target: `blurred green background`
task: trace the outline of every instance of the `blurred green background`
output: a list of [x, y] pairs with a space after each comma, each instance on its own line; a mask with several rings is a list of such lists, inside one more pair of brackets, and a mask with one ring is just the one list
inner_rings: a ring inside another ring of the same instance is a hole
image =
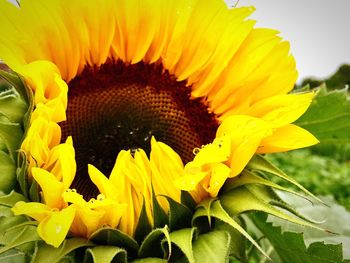
[[[294, 178], [314, 194], [325, 196], [329, 195], [334, 197], [336, 201], [350, 211], [350, 97], [347, 88], [350, 84], [350, 65], [342, 65], [329, 79], [306, 79], [302, 81], [301, 85], [295, 87], [296, 92], [307, 89], [319, 89], [318, 94], [308, 110], [296, 123], [305, 128], [314, 134], [321, 142], [319, 145], [306, 149], [295, 150], [291, 152], [267, 155], [268, 159], [288, 174]], [[275, 179], [281, 184], [286, 184], [285, 181]]]

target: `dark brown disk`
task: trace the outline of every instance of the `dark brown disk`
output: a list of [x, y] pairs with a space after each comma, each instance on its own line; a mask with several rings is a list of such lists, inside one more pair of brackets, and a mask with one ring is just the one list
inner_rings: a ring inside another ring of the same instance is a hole
[[76, 152], [77, 170], [77, 175], [72, 185], [87, 199], [95, 196], [98, 192], [95, 186], [89, 180], [87, 169], [87, 164], [92, 164], [107, 176], [110, 174], [119, 151], [124, 150], [142, 148], [148, 155], [150, 151], [150, 140], [152, 136], [172, 147], [181, 157], [184, 163], [193, 159], [193, 149], [210, 142], [215, 138], [215, 133], [218, 125], [215, 115], [209, 112], [203, 99], [190, 99], [191, 88], [186, 86], [185, 81], [179, 82], [159, 65], [140, 63], [133, 65], [126, 65], [121, 62], [108, 62], [97, 69], [88, 67], [78, 76], [69, 83], [68, 105], [67, 112], [67, 121], [60, 124], [62, 131], [62, 142], [71, 134]]

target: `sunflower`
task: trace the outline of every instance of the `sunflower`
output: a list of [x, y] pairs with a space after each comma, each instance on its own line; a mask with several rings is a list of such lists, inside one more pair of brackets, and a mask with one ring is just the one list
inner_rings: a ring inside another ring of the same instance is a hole
[[288, 94], [293, 88], [297, 75], [294, 58], [289, 52], [289, 43], [281, 39], [275, 30], [254, 28], [254, 21], [247, 18], [254, 10], [253, 6], [229, 9], [222, 0], [198, 1], [192, 0], [168, 1], [106, 0], [100, 1], [22, 0], [19, 8], [4, 0], [1, 5], [0, 57], [12, 71], [20, 75], [33, 94], [33, 105], [20, 149], [26, 164], [26, 183], [19, 186], [28, 199], [16, 203], [11, 210], [17, 215], [27, 215], [38, 222], [38, 235], [48, 244], [59, 247], [68, 235], [89, 239], [97, 231], [107, 226], [133, 237], [138, 235], [141, 218], [147, 219], [152, 229], [159, 225], [154, 215], [159, 207], [166, 215], [174, 203], [182, 203], [184, 191], [195, 204], [219, 197], [225, 183], [246, 173], [245, 168], [255, 154], [280, 152], [309, 146], [319, 142], [313, 135], [292, 123], [306, 111], [315, 93]]

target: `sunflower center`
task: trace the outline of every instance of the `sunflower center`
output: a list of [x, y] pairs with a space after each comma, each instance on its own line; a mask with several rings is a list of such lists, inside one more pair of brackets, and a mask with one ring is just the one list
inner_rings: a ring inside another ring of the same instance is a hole
[[214, 114], [209, 113], [203, 99], [190, 99], [191, 88], [186, 86], [185, 82], [179, 82], [159, 65], [139, 63], [134, 65], [126, 65], [121, 62], [108, 62], [97, 69], [88, 67], [78, 76], [69, 83], [69, 88], [67, 114], [67, 121], [61, 124], [63, 140], [72, 135], [76, 153], [77, 169], [77, 174], [72, 186], [85, 196], [95, 196], [97, 191], [89, 179], [87, 171], [87, 164], [92, 164], [108, 176], [113, 168], [117, 156], [120, 151], [141, 148], [149, 155], [150, 149], [150, 141], [152, 136], [173, 148], [181, 157], [185, 164], [193, 158], [193, 149], [214, 140], [217, 127], [217, 122]]

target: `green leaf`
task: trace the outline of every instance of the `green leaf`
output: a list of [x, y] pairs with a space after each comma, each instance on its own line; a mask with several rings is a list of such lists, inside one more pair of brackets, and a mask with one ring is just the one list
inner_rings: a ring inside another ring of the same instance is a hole
[[308, 245], [314, 242], [322, 240], [327, 243], [334, 244], [343, 243], [343, 249], [344, 257], [350, 259], [350, 225], [344, 222], [350, 222], [350, 212], [346, 210], [342, 206], [338, 205], [332, 197], [320, 197], [330, 206], [328, 207], [320, 204], [316, 205], [311, 205], [304, 200], [288, 194], [280, 193], [283, 199], [293, 204], [298, 211], [308, 217], [319, 218], [323, 220], [323, 223], [319, 226], [326, 229], [328, 229], [338, 234], [334, 234], [316, 230], [311, 228], [305, 228], [298, 225], [289, 223], [285, 220], [281, 220], [275, 217], [268, 217], [268, 221], [274, 223], [272, 225], [281, 226], [284, 231], [303, 232], [306, 245]]
[[347, 91], [346, 89], [327, 92], [326, 86], [320, 87], [320, 89], [311, 105], [304, 115], [299, 118], [296, 122], [297, 125], [306, 129], [316, 136], [320, 140], [322, 144], [327, 143], [350, 143], [350, 102], [347, 96]]
[[126, 263], [127, 261], [127, 254], [125, 250], [124, 249], [112, 246], [95, 246], [95, 247], [87, 249], [84, 261], [84, 263], [104, 263], [117, 262]]
[[4, 142], [11, 157], [14, 161], [16, 160], [16, 156], [15, 152], [20, 148], [21, 140], [22, 140], [23, 132], [19, 123], [13, 123], [2, 121], [0, 119], [0, 139]]
[[1, 86], [0, 84], [0, 115], [4, 115], [13, 123], [18, 123], [22, 122], [23, 117], [27, 110], [28, 106], [26, 102], [24, 100], [19, 94], [14, 87], [7, 85]]
[[[22, 223], [27, 221], [26, 217], [24, 216], [10, 216], [8, 217], [1, 217], [0, 220], [0, 240], [1, 238], [1, 236], [5, 235], [6, 231], [11, 228]], [[2, 244], [4, 244], [3, 242]], [[0, 242], [1, 244], [1, 241]]]
[[255, 214], [251, 217], [258, 228], [269, 241], [274, 248], [283, 263], [342, 263], [342, 249], [341, 245], [327, 245], [322, 242], [318, 242], [311, 244], [307, 249], [304, 242], [302, 233], [282, 232], [280, 227], [275, 227], [270, 223], [266, 223], [266, 215], [260, 214]]
[[123, 248], [127, 251], [128, 251], [128, 254], [136, 256], [139, 248], [138, 244], [133, 238], [128, 235], [117, 229], [112, 228], [108, 227], [105, 227], [100, 229], [95, 232], [90, 236], [90, 240], [97, 244], [102, 245], [114, 246], [118, 247]]
[[206, 234], [199, 235], [197, 240], [193, 244], [193, 251], [195, 262], [206, 263], [219, 263], [228, 262], [229, 251], [230, 243], [230, 235], [225, 231], [213, 231]]
[[169, 254], [171, 254], [171, 243], [170, 239], [169, 230], [167, 226], [164, 227], [155, 229], [147, 235], [145, 239], [142, 243], [138, 252], [139, 257], [159, 257], [163, 258], [164, 257], [166, 252], [163, 249], [162, 242], [167, 244], [167, 249], [168, 247]]
[[9, 194], [0, 196], [0, 205], [1, 205], [9, 207], [13, 207], [17, 202], [22, 201], [26, 201], [25, 197], [21, 194], [18, 193], [14, 191], [12, 191]]
[[35, 255], [33, 258], [31, 263], [39, 263], [46, 262], [55, 263], [60, 262], [60, 260], [73, 251], [79, 248], [92, 246], [93, 244], [87, 240], [82, 238], [72, 238], [70, 239], [66, 239], [59, 248], [56, 248], [47, 244], [43, 242], [41, 242]]
[[15, 249], [12, 249], [0, 254], [0, 262], [3, 263], [26, 263], [26, 258], [25, 253], [19, 250]]
[[40, 240], [40, 238], [37, 233], [37, 228], [34, 226], [28, 225], [24, 225], [26, 226], [20, 227], [11, 228], [1, 234], [0, 239], [0, 243], [5, 245], [4, 247], [0, 248], [0, 254], [5, 252], [13, 248], [15, 248], [26, 243]]
[[2, 151], [0, 151], [0, 172], [1, 170], [0, 179], [0, 191], [2, 191], [6, 193], [8, 193], [13, 189], [15, 184], [16, 184], [16, 167], [14, 162], [10, 157], [9, 155]]

